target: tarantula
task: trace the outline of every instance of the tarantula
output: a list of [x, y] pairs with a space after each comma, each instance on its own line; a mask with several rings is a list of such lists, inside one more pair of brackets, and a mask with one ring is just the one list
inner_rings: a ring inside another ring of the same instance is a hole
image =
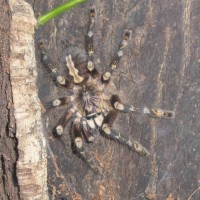
[[148, 115], [152, 117], [165, 118], [171, 118], [175, 114], [171, 111], [159, 109], [150, 109], [146, 107], [141, 111], [133, 106], [122, 103], [118, 95], [114, 95], [108, 96], [107, 91], [108, 84], [111, 79], [112, 73], [117, 66], [123, 54], [124, 47], [126, 47], [131, 36], [131, 30], [125, 30], [117, 52], [108, 69], [101, 76], [95, 66], [93, 60], [94, 49], [93, 46], [93, 39], [95, 16], [95, 9], [93, 6], [90, 10], [90, 23], [86, 37], [86, 52], [76, 47], [67, 48], [63, 53], [61, 60], [66, 66], [69, 73], [65, 76], [60, 75], [56, 68], [55, 68], [51, 62], [46, 49], [44, 43], [40, 41], [39, 46], [42, 56], [41, 60], [46, 69], [50, 72], [51, 78], [55, 81], [56, 85], [64, 87], [67, 89], [72, 88], [74, 92], [73, 95], [55, 99], [50, 103], [52, 108], [65, 105], [69, 105], [66, 112], [60, 119], [54, 130], [54, 131], [59, 137], [64, 133], [64, 129], [70, 119], [72, 122], [70, 133], [73, 143], [77, 153], [90, 167], [94, 169], [94, 164], [89, 154], [84, 150], [83, 143], [83, 137], [89, 142], [93, 142], [96, 136], [100, 134], [111, 140], [117, 141], [142, 156], [148, 155], [150, 154], [147, 149], [138, 142], [134, 140], [128, 140], [115, 131], [111, 127], [116, 117], [118, 112], [122, 112], [127, 113], [136, 112]]

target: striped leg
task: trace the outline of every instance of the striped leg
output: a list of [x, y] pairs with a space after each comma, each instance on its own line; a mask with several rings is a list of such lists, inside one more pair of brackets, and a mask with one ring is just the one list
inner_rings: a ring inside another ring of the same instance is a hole
[[98, 76], [98, 72], [94, 65], [93, 60], [93, 56], [94, 52], [93, 43], [94, 25], [95, 17], [96, 13], [95, 15], [95, 7], [92, 7], [90, 10], [90, 23], [87, 35], [86, 36], [86, 50], [88, 54], [88, 58], [87, 69], [91, 75], [93, 78], [94, 76], [94, 78]]
[[72, 108], [67, 111], [60, 119], [57, 125], [54, 129], [54, 133], [59, 136], [61, 136], [63, 134], [65, 126], [66, 126], [69, 121], [73, 116], [76, 110], [73, 106]]
[[110, 128], [110, 119], [112, 119], [112, 114], [109, 113], [106, 117], [105, 116], [104, 122], [102, 126], [102, 131], [104, 136], [109, 139], [119, 142], [119, 143], [124, 145], [128, 147], [129, 149], [134, 151], [138, 153], [138, 154], [142, 156], [146, 156], [150, 155], [150, 154], [146, 148], [144, 147], [138, 142], [134, 140], [128, 140], [123, 137], [122, 137], [120, 133], [116, 133], [116, 131]]
[[123, 50], [126, 45], [127, 45], [129, 40], [131, 36], [132, 31], [128, 30], [125, 30], [121, 44], [119, 46], [118, 52], [116, 54], [110, 65], [110, 69], [109, 69], [103, 74], [101, 78], [102, 82], [103, 83], [105, 84], [109, 82], [111, 75], [113, 71], [117, 66], [117, 64], [118, 64], [120, 60], [123, 55]]
[[131, 105], [125, 104], [122, 103], [120, 99], [117, 95], [113, 95], [111, 98], [111, 104], [113, 107], [115, 109], [119, 111], [127, 113], [132, 112], [139, 112], [139, 113], [147, 115], [151, 117], [158, 118], [173, 118], [174, 116], [174, 112], [172, 111], [160, 109], [153, 108], [155, 109], [150, 109], [146, 107], [142, 110], [144, 111], [140, 111], [139, 108], [136, 108]]
[[90, 129], [90, 128], [87, 123], [86, 119], [83, 119], [81, 123], [82, 123], [82, 129], [83, 133], [86, 138], [88, 142], [93, 142], [95, 139]]
[[126, 104], [123, 104], [118, 96], [119, 95], [112, 95], [111, 100], [110, 99], [112, 107], [117, 110], [120, 111], [127, 113], [131, 112], [135, 112], [139, 110], [139, 109], [134, 107], [134, 106]]
[[83, 144], [83, 140], [81, 132], [81, 125], [80, 127], [81, 118], [77, 117], [74, 121], [72, 125], [71, 131], [71, 135], [74, 148], [76, 154], [90, 167], [94, 172], [98, 172], [98, 168], [97, 168], [93, 159], [85, 149], [84, 150]]
[[55, 99], [47, 104], [48, 108], [53, 108], [66, 105], [70, 105], [69, 104], [74, 102], [76, 97], [75, 95], [70, 95], [72, 96], [64, 97], [63, 97]]
[[103, 113], [97, 113], [91, 116], [87, 116], [86, 118], [83, 118], [82, 123], [82, 129], [85, 136], [88, 142], [93, 142], [96, 136], [98, 136], [100, 133], [100, 131], [99, 131], [102, 125], [104, 118], [104, 117]]
[[175, 113], [174, 112], [174, 111], [165, 110], [158, 108], [150, 109], [146, 107], [143, 109], [143, 113], [149, 115], [150, 117], [159, 118], [174, 118]]
[[56, 84], [57, 85], [62, 86], [66, 88], [69, 88], [70, 87], [70, 83], [68, 79], [63, 76], [59, 75], [59, 73], [58, 73], [56, 68], [53, 66], [50, 58], [47, 53], [47, 51], [43, 42], [39, 42], [39, 48], [41, 51], [42, 56], [41, 60], [44, 66], [50, 74], [52, 79]]

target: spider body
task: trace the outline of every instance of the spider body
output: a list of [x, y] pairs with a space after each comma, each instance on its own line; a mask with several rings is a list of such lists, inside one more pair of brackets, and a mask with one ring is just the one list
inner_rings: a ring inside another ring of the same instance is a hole
[[52, 78], [56, 85], [61, 86], [67, 89], [72, 88], [74, 92], [72, 95], [53, 100], [49, 105], [53, 108], [66, 105], [68, 108], [65, 113], [60, 119], [54, 129], [55, 134], [60, 135], [64, 134], [64, 129], [70, 119], [72, 121], [71, 130], [70, 130], [73, 146], [76, 150], [76, 152], [90, 167], [96, 171], [95, 165], [88, 152], [85, 151], [83, 145], [83, 137], [89, 142], [93, 142], [98, 135], [102, 135], [109, 139], [113, 140], [125, 145], [125, 146], [143, 156], [150, 154], [147, 149], [138, 142], [134, 140], [130, 140], [126, 139], [111, 127], [118, 113], [123, 112], [128, 113], [135, 112], [153, 117], [158, 117], [171, 118], [175, 114], [171, 111], [159, 109], [150, 109], [146, 107], [142, 110], [138, 109], [131, 105], [122, 103], [118, 95], [114, 94], [108, 95], [109, 82], [111, 79], [113, 70], [117, 67], [120, 60], [123, 55], [123, 51], [131, 37], [131, 30], [125, 30], [117, 52], [110, 65], [104, 73], [100, 75], [93, 62], [93, 56], [94, 52], [93, 45], [93, 34], [95, 14], [95, 9], [91, 7], [90, 14], [90, 23], [86, 39], [86, 52], [76, 47], [70, 47], [65, 50], [61, 58], [61, 62], [67, 67], [67, 75], [62, 76], [52, 64], [46, 48], [43, 42], [39, 41], [39, 46], [42, 56], [42, 62], [45, 68], [49, 71]]

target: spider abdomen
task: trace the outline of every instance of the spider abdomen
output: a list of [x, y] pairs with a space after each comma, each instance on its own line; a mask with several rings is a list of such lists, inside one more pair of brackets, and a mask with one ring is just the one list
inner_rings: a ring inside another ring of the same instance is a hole
[[[88, 56], [85, 50], [78, 48], [80, 47], [73, 46], [71, 46], [67, 48], [63, 51], [61, 58], [61, 62], [65, 69], [67, 69], [68, 73], [67, 72], [68, 77], [66, 77], [75, 83], [80, 83], [84, 80], [88, 78], [88, 72], [86, 67], [87, 65], [88, 60]], [[75, 80], [73, 76], [70, 72], [69, 66], [67, 66], [67, 64], [66, 60], [68, 56], [71, 56], [71, 58], [74, 64], [75, 70], [77, 70], [77, 72], [81, 80], [79, 81], [81, 82], [75, 82]]]

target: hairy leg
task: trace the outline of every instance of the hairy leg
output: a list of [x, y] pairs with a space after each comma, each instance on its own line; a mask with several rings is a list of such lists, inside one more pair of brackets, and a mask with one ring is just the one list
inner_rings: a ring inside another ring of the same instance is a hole
[[58, 107], [66, 105], [69, 106], [72, 104], [73, 104], [77, 97], [76, 98], [76, 94], [73, 94], [66, 97], [63, 97], [55, 99], [52, 101], [48, 103], [47, 102], [47, 106], [49, 109]]
[[86, 138], [88, 142], [93, 142], [95, 139], [92, 133], [91, 129], [88, 125], [86, 119], [83, 119], [81, 123], [82, 125], [82, 129], [83, 133]]
[[77, 110], [73, 107], [69, 109], [59, 120], [55, 128], [54, 129], [54, 133], [59, 136], [60, 136], [64, 133], [64, 129], [65, 127], [68, 123], [70, 119], [72, 119], [76, 111]]
[[76, 154], [92, 169], [95, 173], [98, 172], [98, 168], [97, 168], [93, 159], [89, 153], [84, 149], [83, 144], [83, 140], [81, 132], [81, 118], [79, 117], [77, 117], [72, 124], [71, 131], [72, 143]]
[[60, 75], [57, 70], [53, 65], [51, 60], [47, 52], [47, 48], [46, 50], [45, 45], [42, 41], [39, 41], [39, 45], [38, 45], [41, 52], [42, 57], [41, 60], [42, 63], [47, 70], [49, 72], [52, 79], [56, 84], [56, 85], [66, 87], [64, 88], [69, 88], [71, 86], [69, 80], [63, 76]]
[[175, 114], [174, 113], [173, 111], [165, 110], [158, 108], [156, 108], [150, 109], [146, 107], [145, 107], [141, 112], [139, 108], [135, 108], [135, 107], [129, 104], [123, 104], [118, 96], [119, 95], [112, 95], [111, 100], [111, 104], [113, 108], [119, 111], [127, 113], [134, 112], [136, 112], [147, 115], [154, 118], [173, 118]]
[[94, 49], [93, 44], [94, 25], [95, 17], [96, 13], [95, 12], [95, 7], [92, 7], [90, 10], [90, 23], [86, 37], [86, 50], [88, 54], [88, 58], [87, 69], [89, 73], [90, 73], [93, 78], [94, 76], [94, 78], [98, 76], [98, 72], [94, 65], [93, 60]]
[[144, 147], [138, 142], [134, 140], [129, 140], [124, 138], [121, 134], [116, 132], [115, 130], [111, 129], [111, 125], [113, 122], [112, 123], [113, 115], [116, 113], [114, 112], [110, 112], [105, 118], [102, 126], [102, 130], [103, 136], [104, 136], [109, 139], [116, 141], [126, 146], [131, 150], [136, 152], [140, 155], [142, 156], [146, 156], [150, 155], [150, 154], [146, 148]]
[[101, 76], [102, 83], [107, 84], [109, 81], [111, 77], [113, 70], [116, 69], [118, 64], [120, 60], [123, 55], [123, 50], [127, 45], [129, 40], [131, 36], [132, 31], [128, 30], [125, 30], [124, 33], [123, 38], [120, 44], [117, 52], [112, 61], [110, 65], [110, 67], [107, 71], [103, 73], [102, 78]]

